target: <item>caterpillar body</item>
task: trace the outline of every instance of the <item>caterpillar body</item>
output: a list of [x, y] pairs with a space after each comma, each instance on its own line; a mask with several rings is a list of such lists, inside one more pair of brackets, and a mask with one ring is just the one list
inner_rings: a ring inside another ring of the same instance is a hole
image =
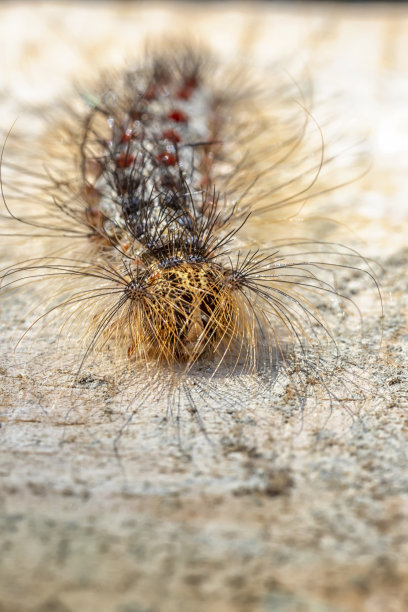
[[[57, 242], [55, 248], [2, 269], [2, 292], [32, 282], [48, 288], [47, 305], [35, 321], [61, 316], [60, 334], [83, 346], [78, 372], [99, 355], [110, 353], [109, 363], [116, 371], [147, 372], [142, 378], [159, 380], [170, 389], [169, 398], [184, 393], [190, 407], [195, 404], [191, 389], [207, 389], [214, 399], [222, 392], [210, 384], [220, 373], [227, 398], [226, 381], [232, 377], [246, 382], [235, 388], [232, 402], [243, 402], [251, 379], [250, 396], [272, 385], [280, 362], [297, 397], [305, 366], [326, 389], [327, 365], [320, 349], [331, 343], [338, 358], [337, 342], [323, 313], [325, 300], [344, 313], [344, 303], [354, 305], [349, 296], [340, 293], [333, 280], [336, 269], [358, 269], [356, 253], [320, 240], [295, 238], [290, 222], [313, 194], [330, 191], [330, 185], [318, 186], [318, 179], [335, 158], [325, 151], [320, 125], [315, 121], [304, 94], [296, 84], [276, 85], [272, 92], [247, 69], [223, 71], [209, 55], [184, 44], [179, 49], [151, 54], [141, 65], [104, 78], [91, 94], [89, 89], [47, 130], [47, 156], [29, 155], [24, 170], [7, 157], [7, 141], [2, 155], [2, 189], [6, 215], [27, 244]], [[257, 244], [253, 229], [261, 218], [268, 224], [269, 245]]]

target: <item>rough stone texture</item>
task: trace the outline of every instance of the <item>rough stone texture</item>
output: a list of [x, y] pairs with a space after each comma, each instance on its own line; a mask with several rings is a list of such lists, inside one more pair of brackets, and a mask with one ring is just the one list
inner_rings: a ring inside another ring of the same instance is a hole
[[332, 321], [347, 358], [341, 365], [339, 377], [326, 381], [331, 395], [340, 392], [343, 400], [332, 405], [321, 394], [300, 410], [285, 393], [285, 382], [279, 373], [273, 391], [243, 405], [235, 401], [233, 383], [215, 383], [213, 395], [198, 396], [200, 420], [182, 410], [180, 423], [169, 415], [166, 399], [127, 383], [120, 394], [107, 364], [87, 369], [75, 385], [67, 356], [55, 357], [55, 326], [42, 327], [13, 355], [14, 344], [27, 327], [25, 312], [31, 289], [3, 298], [1, 303], [0, 402], [1, 418], [0, 441], [0, 612], [66, 612], [96, 610], [102, 612], [223, 611], [398, 612], [408, 609], [407, 349], [408, 251], [404, 250], [408, 216], [406, 172], [407, 100], [407, 13], [404, 7], [368, 9], [306, 7], [218, 5], [173, 6], [105, 4], [28, 7], [16, 4], [0, 8], [0, 31], [6, 55], [2, 100], [5, 118], [13, 117], [13, 104], [51, 99], [83, 71], [85, 61], [112, 62], [134, 44], [140, 46], [144, 33], [183, 29], [186, 23], [227, 57], [255, 31], [254, 57], [260, 62], [288, 54], [300, 42], [319, 91], [345, 91], [365, 127], [370, 127], [373, 168], [365, 178], [331, 197], [349, 205], [333, 214], [346, 223], [349, 242], [377, 260], [385, 311], [381, 349], [378, 295], [366, 280], [347, 271], [339, 276], [339, 285], [365, 305], [365, 349], [356, 345], [353, 325]]

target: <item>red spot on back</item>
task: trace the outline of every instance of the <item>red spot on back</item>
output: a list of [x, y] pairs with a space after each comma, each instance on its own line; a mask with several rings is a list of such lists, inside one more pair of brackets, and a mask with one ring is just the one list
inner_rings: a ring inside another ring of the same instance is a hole
[[172, 166], [177, 164], [177, 156], [174, 154], [166, 151], [157, 155], [156, 158], [159, 163], [169, 166]]
[[132, 165], [133, 161], [134, 162], [135, 158], [134, 156], [126, 153], [122, 153], [117, 157], [116, 162], [117, 167], [122, 168], [127, 168]]
[[180, 141], [180, 136], [176, 130], [170, 129], [165, 131], [162, 134], [162, 138], [170, 141], [173, 143], [179, 143]]
[[127, 128], [122, 135], [121, 140], [122, 143], [125, 143], [130, 141], [133, 137], [133, 131], [131, 128]]
[[192, 75], [192, 76], [189, 77], [185, 79], [184, 84], [192, 88], [196, 88], [198, 85], [198, 81], [197, 77]]
[[157, 88], [156, 84], [150, 84], [146, 89], [143, 95], [145, 99], [150, 100], [152, 100], [156, 98], [157, 94]]
[[190, 77], [184, 80], [182, 87], [177, 91], [176, 95], [179, 99], [188, 100], [191, 96], [198, 85], [197, 80], [195, 77]]
[[182, 110], [178, 109], [173, 109], [173, 110], [169, 112], [168, 117], [169, 119], [179, 123], [186, 123], [188, 120], [187, 116]]
[[129, 113], [131, 119], [135, 121], [141, 121], [143, 118], [143, 111], [141, 110], [136, 109], [132, 109]]
[[177, 98], [184, 100], [188, 100], [191, 96], [194, 90], [193, 88], [187, 86], [183, 86], [180, 90], [178, 90], [176, 94]]

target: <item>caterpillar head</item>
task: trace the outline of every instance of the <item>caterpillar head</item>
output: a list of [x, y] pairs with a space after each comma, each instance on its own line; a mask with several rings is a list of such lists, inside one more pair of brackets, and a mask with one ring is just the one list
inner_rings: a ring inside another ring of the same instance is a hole
[[138, 352], [148, 353], [154, 357], [167, 362], [184, 361], [192, 363], [204, 352], [212, 354], [225, 350], [235, 339], [238, 326], [238, 310], [234, 293], [226, 279], [226, 271], [218, 264], [202, 261], [190, 261], [172, 257], [150, 267], [143, 276], [143, 280], [137, 288], [132, 280], [126, 290], [131, 301], [129, 324], [132, 343]]

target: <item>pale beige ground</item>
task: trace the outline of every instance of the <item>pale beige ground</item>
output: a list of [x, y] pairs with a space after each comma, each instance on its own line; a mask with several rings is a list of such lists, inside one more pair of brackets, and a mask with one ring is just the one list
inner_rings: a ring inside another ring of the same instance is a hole
[[[42, 329], [14, 355], [14, 343], [27, 327], [24, 313], [32, 296], [29, 290], [1, 299], [0, 411], [0, 608], [1, 612], [156, 612], [160, 611], [399, 612], [408, 609], [408, 592], [407, 329], [408, 286], [406, 238], [408, 226], [407, 151], [408, 123], [408, 12], [402, 7], [323, 9], [319, 6], [207, 5], [93, 3], [27, 6], [16, 3], [0, 7], [2, 127], [6, 129], [25, 104], [50, 102], [95, 65], [111, 65], [142, 45], [145, 34], [191, 31], [209, 42], [221, 57], [232, 58], [243, 45], [252, 43], [253, 61], [267, 65], [277, 58], [308, 65], [318, 95], [331, 99], [339, 91], [368, 137], [374, 167], [363, 180], [332, 195], [334, 217], [348, 226], [340, 235], [384, 266], [376, 269], [385, 303], [383, 347], [378, 351], [380, 331], [378, 298], [372, 284], [347, 272], [339, 276], [340, 288], [365, 304], [365, 350], [358, 350], [351, 324], [334, 321], [335, 330], [348, 358], [340, 375], [354, 377], [366, 400], [356, 401], [356, 389], [350, 388], [351, 401], [335, 402], [332, 412], [327, 401], [309, 402], [302, 416], [295, 402], [291, 402], [279, 377], [273, 391], [238, 404], [234, 384], [218, 382], [212, 394], [196, 395], [207, 438], [191, 414], [181, 411], [179, 427], [167, 414], [166, 397], [139, 398], [137, 386], [129, 385], [118, 398], [108, 364], [96, 370], [89, 368], [73, 387], [68, 356], [55, 359], [54, 328]], [[2, 238], [3, 258], [11, 254]], [[346, 400], [346, 388], [338, 390]]]

